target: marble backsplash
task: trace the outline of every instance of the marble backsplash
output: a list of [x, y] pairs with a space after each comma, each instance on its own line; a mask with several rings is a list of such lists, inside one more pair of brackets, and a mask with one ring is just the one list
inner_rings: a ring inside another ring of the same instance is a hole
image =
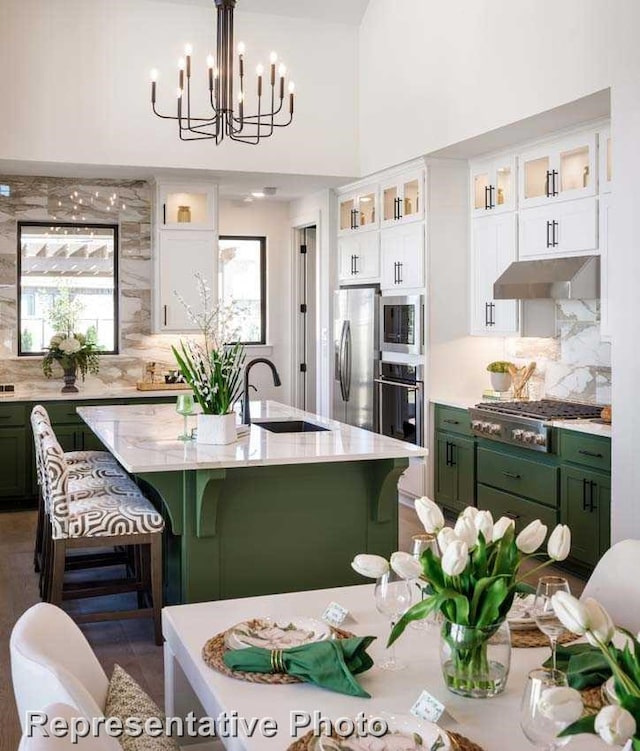
[[611, 403], [611, 345], [600, 340], [599, 301], [568, 300], [556, 302], [557, 337], [548, 339], [520, 338], [506, 339], [505, 356], [520, 365], [533, 360], [537, 362], [537, 369], [531, 381], [531, 398], [539, 398], [544, 396], [590, 403], [607, 404]]
[[[120, 232], [119, 266], [120, 286], [120, 355], [102, 356], [99, 376], [89, 376], [83, 390], [89, 393], [109, 391], [134, 386], [141, 377], [145, 361], [155, 360], [169, 368], [175, 367], [170, 345], [176, 341], [176, 337], [151, 334], [151, 293], [153, 281], [151, 211], [152, 186], [146, 181], [121, 181], [69, 179], [65, 178], [0, 176], [0, 185], [9, 187], [9, 196], [0, 191], [0, 383], [14, 383], [18, 394], [56, 392], [60, 391], [60, 381], [54, 378], [49, 382], [42, 376], [40, 357], [17, 357], [17, 221], [82, 221], [119, 224]], [[96, 192], [102, 197], [116, 193], [119, 199], [113, 205], [107, 200], [96, 200]], [[80, 211], [74, 210], [72, 194]]]

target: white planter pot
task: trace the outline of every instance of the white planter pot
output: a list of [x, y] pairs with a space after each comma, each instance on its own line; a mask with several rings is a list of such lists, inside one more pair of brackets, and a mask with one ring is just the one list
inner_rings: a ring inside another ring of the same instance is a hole
[[197, 443], [213, 445], [227, 445], [233, 443], [237, 440], [236, 421], [235, 411], [225, 415], [217, 415], [199, 414], [197, 417]]
[[505, 392], [509, 390], [511, 386], [512, 382], [512, 376], [508, 373], [503, 373], [491, 372], [490, 374], [492, 389], [498, 392]]

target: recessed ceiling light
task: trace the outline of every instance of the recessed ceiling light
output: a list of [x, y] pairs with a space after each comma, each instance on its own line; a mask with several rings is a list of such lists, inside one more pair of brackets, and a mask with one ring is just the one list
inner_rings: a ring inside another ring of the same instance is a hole
[[251, 195], [255, 198], [264, 198], [265, 194], [264, 192], [260, 191], [256, 191], [251, 193]]
[[244, 202], [249, 203], [253, 202], [253, 198], [250, 196], [248, 196], [244, 198]]

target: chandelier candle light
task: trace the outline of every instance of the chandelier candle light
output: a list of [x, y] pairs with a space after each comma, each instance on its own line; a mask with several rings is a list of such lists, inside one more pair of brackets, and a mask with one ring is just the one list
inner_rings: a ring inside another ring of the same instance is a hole
[[[151, 101], [154, 114], [163, 119], [177, 121], [181, 140], [197, 140], [214, 139], [216, 144], [220, 144], [225, 137], [241, 143], [256, 145], [263, 139], [272, 136], [276, 128], [285, 127], [292, 123], [294, 111], [294, 82], [286, 83], [286, 67], [282, 62], [278, 65], [278, 55], [271, 51], [268, 69], [268, 82], [264, 82], [265, 68], [261, 63], [256, 66], [255, 94], [248, 90], [245, 81], [245, 59], [246, 47], [242, 41], [237, 46], [237, 89], [235, 88], [234, 63], [235, 54], [233, 17], [236, 0], [214, 0], [217, 10], [217, 27], [216, 56], [209, 54], [206, 59], [208, 78], [209, 99], [211, 111], [203, 116], [192, 115], [191, 96], [192, 62], [193, 48], [189, 43], [185, 48], [185, 56], [178, 61], [177, 115], [160, 114], [156, 106], [158, 82], [158, 70], [151, 70]], [[245, 109], [247, 101], [257, 94], [256, 108], [253, 114], [246, 114]], [[286, 119], [285, 93], [288, 89], [288, 119]]]

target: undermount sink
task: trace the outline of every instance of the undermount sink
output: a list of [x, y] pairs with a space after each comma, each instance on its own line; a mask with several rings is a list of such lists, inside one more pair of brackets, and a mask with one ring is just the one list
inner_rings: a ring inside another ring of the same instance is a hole
[[318, 432], [328, 431], [329, 429], [303, 420], [281, 420], [279, 421], [254, 421], [255, 425], [264, 429], [270, 432], [279, 433], [295, 433]]

